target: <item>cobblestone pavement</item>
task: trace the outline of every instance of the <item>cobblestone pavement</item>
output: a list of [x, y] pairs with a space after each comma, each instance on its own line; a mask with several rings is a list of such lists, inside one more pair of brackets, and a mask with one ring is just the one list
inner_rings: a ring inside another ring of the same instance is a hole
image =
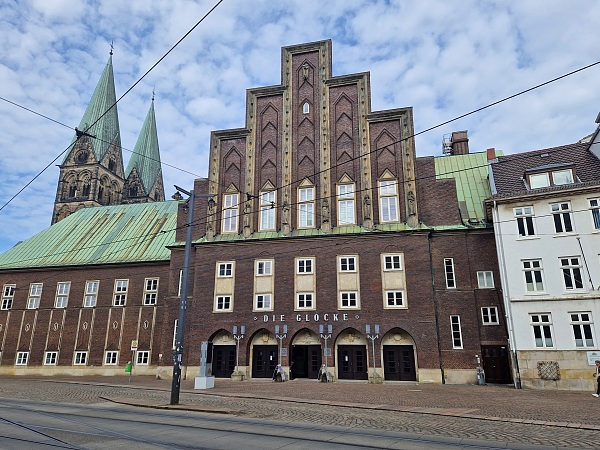
[[[283, 383], [260, 381], [235, 382], [217, 379], [213, 390], [193, 390], [193, 380], [184, 380], [181, 387], [180, 408], [204, 411], [225, 412], [246, 417], [374, 429], [480, 440], [489, 440], [527, 445], [539, 445], [550, 448], [600, 448], [600, 399], [593, 398], [590, 392], [521, 390], [503, 386], [466, 386], [419, 384], [395, 384], [371, 385], [360, 383], [322, 383], [296, 380]], [[106, 399], [141, 406], [166, 407], [170, 399], [171, 381], [145, 377], [133, 377], [131, 384], [126, 377], [81, 377], [39, 378], [1, 377], [0, 382], [0, 397], [19, 398], [72, 403], [94, 403]]]

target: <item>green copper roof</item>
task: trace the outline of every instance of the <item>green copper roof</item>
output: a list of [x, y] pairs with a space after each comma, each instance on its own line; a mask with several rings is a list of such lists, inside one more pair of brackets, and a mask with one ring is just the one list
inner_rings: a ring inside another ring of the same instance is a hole
[[162, 173], [154, 107], [154, 102], [153, 100], [148, 112], [125, 173], [127, 179], [135, 167], [144, 187], [146, 194], [149, 194], [157, 179], [162, 179]]
[[467, 216], [462, 218], [465, 220], [471, 218], [480, 220], [485, 218], [483, 201], [491, 195], [488, 179], [488, 164], [486, 152], [480, 152], [463, 155], [444, 156], [435, 158], [435, 165], [436, 179], [444, 179], [453, 178], [456, 182], [457, 196], [459, 202], [463, 202], [466, 208]]
[[170, 251], [165, 247], [175, 242], [177, 202], [172, 201], [85, 208], [79, 210], [62, 220], [0, 255], [0, 270], [82, 265], [124, 263], [158, 261], [169, 261]]
[[[84, 131], [97, 138], [91, 140], [96, 158], [99, 161], [105, 156], [111, 144], [115, 143], [120, 149], [120, 132], [117, 108], [112, 61], [112, 54], [107, 63], [90, 101], [78, 127], [79, 131]], [[77, 139], [75, 135], [73, 142]]]

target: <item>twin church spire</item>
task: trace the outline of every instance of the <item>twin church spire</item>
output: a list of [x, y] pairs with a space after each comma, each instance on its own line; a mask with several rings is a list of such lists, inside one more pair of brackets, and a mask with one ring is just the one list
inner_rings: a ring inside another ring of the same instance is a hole
[[123, 156], [116, 99], [111, 50], [110, 57], [77, 129], [71, 145], [60, 167], [60, 173], [52, 220], [53, 224], [84, 207], [160, 201], [164, 201], [164, 190], [153, 98], [141, 131], [126, 169], [124, 171]]

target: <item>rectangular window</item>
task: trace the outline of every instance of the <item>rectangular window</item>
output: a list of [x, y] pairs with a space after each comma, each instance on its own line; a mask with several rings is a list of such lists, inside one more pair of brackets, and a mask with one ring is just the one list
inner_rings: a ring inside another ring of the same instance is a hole
[[272, 305], [271, 301], [272, 299], [271, 294], [257, 294], [256, 297], [255, 309], [258, 310], [268, 310], [272, 309]]
[[401, 255], [394, 255], [390, 254], [392, 255], [384, 255], [384, 271], [387, 271], [402, 270], [401, 259]]
[[68, 299], [70, 291], [70, 287], [71, 283], [69, 282], [58, 282], [57, 285], [55, 304], [55, 308], [66, 308], [68, 304]]
[[144, 284], [143, 305], [156, 305], [158, 289], [159, 278], [146, 278]]
[[123, 306], [126, 304], [126, 300], [128, 287], [128, 280], [124, 279], [119, 280], [115, 280], [114, 292], [113, 303], [114, 306]]
[[456, 285], [454, 269], [453, 258], [445, 258], [444, 261], [445, 276], [446, 284], [447, 288], [456, 288]]
[[118, 365], [119, 353], [118, 351], [108, 351], [105, 353], [105, 357], [104, 364], [107, 365]]
[[218, 263], [218, 277], [232, 277], [232, 273], [233, 263], [229, 262], [227, 263]]
[[74, 357], [74, 365], [86, 365], [87, 363], [87, 351], [76, 351]]
[[593, 322], [591, 321], [591, 312], [581, 312], [579, 313], [570, 313], [570, 321], [573, 331], [576, 347], [594, 347], [594, 341], [592, 331]]
[[600, 230], [600, 199], [596, 198], [594, 199], [590, 199], [589, 201], [590, 209], [592, 217], [593, 225], [594, 229], [599, 230]]
[[136, 365], [147, 365], [149, 364], [150, 356], [150, 352], [148, 351], [137, 351], [136, 354]]
[[3, 286], [3, 291], [1, 309], [4, 310], [10, 310], [12, 307], [12, 305], [16, 288], [16, 284], [8, 284]]
[[578, 257], [571, 258], [560, 258], [561, 268], [563, 276], [564, 286], [566, 290], [583, 289], [584, 287], [583, 279], [582, 274], [582, 267], [580, 261]]
[[552, 327], [551, 314], [531, 314], [530, 317], [531, 323], [533, 330], [534, 336], [535, 346], [539, 348], [546, 348], [553, 347]]
[[297, 259], [297, 273], [300, 274], [312, 274], [313, 272], [314, 261], [311, 257], [310, 259]]
[[404, 291], [386, 291], [386, 307], [391, 308], [400, 308], [404, 307]]
[[314, 186], [309, 188], [300, 188], [298, 191], [298, 228], [315, 228], [315, 190]]
[[398, 204], [397, 185], [395, 180], [389, 180], [387, 181], [379, 181], [379, 188], [380, 210], [380, 218], [381, 222], [398, 222]]
[[542, 274], [543, 269], [541, 264], [541, 260], [522, 260], [524, 274], [526, 285], [526, 292], [543, 292], [544, 288]]
[[481, 309], [482, 317], [482, 321], [484, 325], [499, 325], [498, 311], [497, 307], [482, 307]]
[[264, 261], [257, 261], [256, 266], [256, 272], [257, 276], [268, 276], [272, 275], [272, 261], [266, 260]]
[[297, 303], [296, 305], [297, 309], [314, 309], [314, 293], [298, 293], [297, 296]]
[[535, 189], [550, 186], [550, 182], [548, 173], [540, 173], [538, 174], [533, 174], [529, 175], [529, 181], [531, 189]]
[[44, 365], [55, 365], [57, 364], [58, 352], [54, 351], [47, 351], [49, 352], [45, 352], [44, 363]]
[[552, 171], [552, 179], [553, 185], [557, 185], [572, 184], [574, 181], [573, 174], [571, 169], [566, 169], [564, 170]]
[[275, 209], [276, 191], [270, 191], [268, 192], [262, 192], [260, 195], [260, 230], [275, 230]]
[[17, 352], [16, 360], [15, 364], [18, 365], [27, 365], [28, 360], [29, 352]]
[[29, 296], [27, 306], [28, 309], [37, 309], [39, 308], [43, 285], [42, 283], [33, 283], [30, 285], [30, 289]]
[[338, 216], [338, 225], [346, 225], [355, 224], [355, 192], [353, 184], [343, 184], [337, 186], [338, 194], [338, 208], [337, 212]]
[[525, 207], [514, 208], [514, 214], [516, 218], [518, 228], [518, 232], [520, 236], [535, 236], [534, 224], [533, 220], [534, 216], [533, 206], [527, 206]]
[[217, 296], [215, 300], [215, 309], [218, 311], [230, 311], [232, 310], [231, 305], [231, 296]]
[[477, 273], [478, 283], [478, 287], [482, 289], [485, 288], [494, 288], [493, 272], [491, 271], [478, 271]]
[[356, 291], [352, 291], [348, 292], [340, 292], [340, 309], [349, 308], [358, 308], [358, 296]]
[[223, 233], [233, 233], [237, 232], [238, 226], [238, 193], [234, 194], [228, 194], [224, 195], [224, 199], [223, 218]]
[[555, 230], [556, 233], [564, 233], [573, 231], [573, 227], [571, 215], [571, 209], [570, 202], [561, 202], [563, 203], [550, 204], [552, 212]]
[[462, 334], [461, 329], [460, 316], [456, 315], [450, 316], [453, 347], [455, 349], [463, 349]]
[[352, 256], [344, 256], [339, 258], [340, 264], [340, 271], [343, 272], [356, 272], [356, 257]]
[[84, 300], [84, 307], [95, 307], [96, 305], [99, 286], [99, 281], [86, 281], [85, 293]]

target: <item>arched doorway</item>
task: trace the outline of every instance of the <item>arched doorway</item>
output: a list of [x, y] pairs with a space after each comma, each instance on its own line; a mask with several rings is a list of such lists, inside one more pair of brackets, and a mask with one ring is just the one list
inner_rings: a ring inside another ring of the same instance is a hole
[[229, 378], [235, 369], [236, 359], [236, 345], [233, 336], [228, 332], [224, 330], [220, 330], [213, 338], [212, 343], [212, 375], [218, 378]]
[[382, 339], [382, 350], [384, 375], [384, 379], [388, 381], [417, 381], [416, 375], [415, 350], [414, 340], [407, 332], [399, 328], [394, 328], [384, 335]]
[[336, 365], [338, 374], [338, 379], [359, 380], [367, 380], [368, 376], [367, 369], [368, 369], [367, 360], [367, 344], [365, 336], [353, 328], [349, 328], [340, 333], [336, 341], [337, 353], [337, 361]]
[[302, 329], [292, 338], [290, 379], [302, 378], [313, 379], [317, 379], [322, 362], [322, 352], [321, 343], [317, 334], [308, 329]]
[[261, 329], [255, 334], [251, 342], [252, 368], [252, 378], [272, 378], [275, 368], [278, 363], [278, 346], [276, 337], [272, 333], [265, 329]]

